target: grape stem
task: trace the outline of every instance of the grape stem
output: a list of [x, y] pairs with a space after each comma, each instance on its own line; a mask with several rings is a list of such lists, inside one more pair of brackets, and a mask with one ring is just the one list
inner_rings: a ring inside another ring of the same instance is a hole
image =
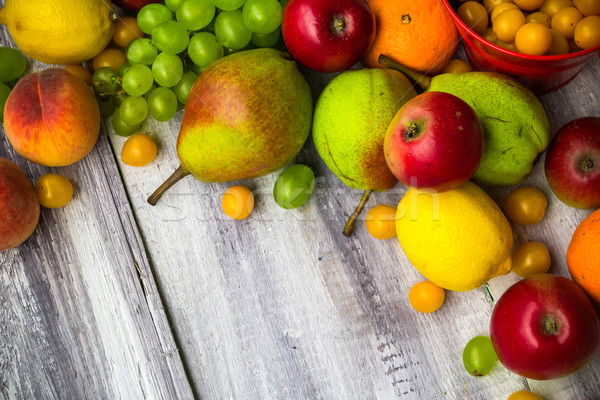
[[154, 193], [153, 193], [148, 197], [147, 202], [151, 205], [155, 205], [165, 192], [180, 180], [189, 174], [189, 172], [185, 171], [181, 165], [180, 165], [167, 180], [156, 189]]
[[355, 224], [359, 216], [363, 210], [373, 190], [365, 190], [358, 205], [354, 211], [350, 216], [344, 228], [343, 233], [346, 236], [350, 236], [353, 232]]
[[491, 301], [493, 307], [494, 305], [495, 307], [495, 300], [490, 290], [488, 282], [487, 281], [484, 285], [486, 291]]

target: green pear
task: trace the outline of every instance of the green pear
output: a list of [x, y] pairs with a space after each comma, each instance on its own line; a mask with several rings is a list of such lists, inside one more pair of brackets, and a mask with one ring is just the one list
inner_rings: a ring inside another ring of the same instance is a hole
[[469, 104], [475, 111], [482, 125], [484, 134], [484, 151], [480, 165], [471, 180], [481, 185], [494, 186], [506, 186], [515, 185], [525, 180], [530, 174], [541, 153], [547, 148], [551, 137], [550, 125], [544, 108], [532, 91], [514, 79], [502, 74], [491, 72], [448, 73], [429, 77], [408, 70], [384, 55], [380, 55], [379, 62], [384, 65], [401, 71], [414, 80], [425, 90], [446, 92], [455, 95]]
[[307, 81], [297, 68], [297, 64], [284, 52], [268, 48], [238, 52], [215, 61], [200, 74], [193, 85], [185, 107], [177, 143], [177, 152], [181, 165], [148, 199], [149, 204], [155, 204], [164, 192], [175, 183], [188, 174], [203, 182], [221, 182], [259, 177], [275, 171], [285, 166], [298, 154], [310, 133], [313, 107], [311, 90]]
[[390, 69], [372, 69], [364, 68], [357, 70], [348, 70], [341, 73], [331, 80], [321, 93], [316, 103], [312, 131], [314, 143], [317, 151], [328, 167], [332, 171], [350, 188], [363, 190], [364, 194], [357, 208], [350, 218], [344, 230], [344, 235], [350, 235], [356, 219], [364, 207], [372, 191], [392, 188], [398, 181], [389, 169], [385, 160], [383, 149], [383, 142], [389, 124], [400, 107], [417, 94], [411, 83], [401, 72]]

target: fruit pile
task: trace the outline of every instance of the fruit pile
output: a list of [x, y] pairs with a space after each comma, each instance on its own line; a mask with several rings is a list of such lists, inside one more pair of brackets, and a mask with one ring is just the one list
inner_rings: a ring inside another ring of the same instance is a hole
[[457, 7], [456, 12], [460, 19], [476, 33], [492, 43], [507, 49], [529, 55], [560, 55], [591, 48], [600, 45], [600, 2], [593, 0], [516, 0], [512, 1], [504, 0], [461, 0], [461, 4]]
[[108, 48], [93, 59], [95, 71], [92, 78], [94, 90], [99, 98], [103, 117], [112, 116], [112, 126], [116, 133], [122, 136], [129, 136], [138, 131], [148, 115], [159, 121], [167, 121], [173, 118], [180, 107], [186, 104], [191, 88], [199, 73], [210, 64], [227, 54], [254, 47], [274, 47], [280, 43], [280, 28], [282, 16], [282, 7], [278, 0], [166, 0], [165, 4], [155, 3], [146, 5], [140, 9], [135, 19], [128, 17], [122, 18], [115, 27], [112, 42], [124, 50]]
[[[587, 295], [600, 302], [596, 243], [600, 235], [598, 211], [585, 220], [576, 231], [566, 256], [572, 280], [547, 274], [552, 262], [547, 247], [537, 240], [514, 245], [511, 224], [530, 225], [543, 221], [548, 201], [540, 189], [522, 186], [511, 191], [500, 208], [480, 186], [515, 186], [524, 183], [544, 150], [547, 184], [559, 200], [576, 208], [600, 208], [600, 192], [589, 189], [600, 181], [600, 117], [589, 117], [569, 122], [552, 137], [546, 111], [531, 90], [506, 75], [484, 72], [437, 74], [455, 68], [449, 62], [456, 48], [457, 31], [440, 1], [289, 0], [164, 0], [164, 4], [153, 0], [133, 16], [121, 17], [112, 29], [112, 44], [92, 57], [93, 75], [79, 64], [47, 69], [23, 77], [27, 60], [15, 49], [0, 48], [0, 106], [8, 139], [18, 153], [30, 161], [47, 166], [69, 165], [86, 156], [95, 143], [101, 117], [111, 117], [115, 133], [126, 137], [120, 160], [131, 166], [147, 165], [158, 154], [152, 136], [139, 131], [147, 116], [166, 122], [185, 106], [176, 147], [181, 166], [147, 200], [153, 206], [168, 187], [190, 174], [202, 182], [226, 182], [256, 178], [281, 170], [273, 186], [273, 201], [283, 209], [298, 208], [308, 201], [315, 187], [315, 174], [308, 165], [291, 164], [311, 134], [317, 153], [326, 165], [348, 187], [364, 193], [343, 231], [348, 236], [373, 191], [391, 189], [400, 182], [408, 189], [396, 205], [377, 204], [366, 214], [365, 227], [374, 238], [385, 240], [397, 237], [406, 257], [426, 280], [414, 284], [407, 297], [417, 312], [430, 313], [442, 308], [447, 290], [466, 291], [486, 286], [488, 280], [512, 271], [523, 278], [499, 299], [490, 323], [490, 337], [477, 336], [463, 347], [464, 368], [474, 377], [489, 374], [498, 359], [513, 372], [539, 380], [564, 376], [584, 366], [599, 348], [600, 342], [580, 339], [587, 333], [597, 336], [600, 326]], [[600, 13], [598, 0], [470, 0], [460, 2], [457, 12], [464, 22], [490, 41], [529, 54], [560, 54], [596, 46], [600, 41]], [[0, 182], [9, 175], [14, 195], [10, 207], [17, 207], [21, 196], [31, 218], [21, 232], [9, 232], [11, 218], [0, 210], [0, 251], [18, 245], [34, 231], [41, 205], [48, 208], [63, 207], [73, 196], [73, 184], [59, 174], [42, 175], [33, 189], [13, 163], [0, 158]], [[545, 341], [544, 358], [554, 360], [541, 367], [524, 363], [520, 354], [536, 351], [525, 346], [514, 352], [514, 327], [529, 325], [536, 335], [572, 334], [570, 341]], [[240, 184], [225, 191], [220, 208], [233, 220], [249, 218], [254, 206], [254, 193]], [[319, 72], [339, 72], [320, 93], [314, 107], [311, 89], [297, 64]], [[532, 314], [528, 320], [518, 312], [528, 298], [524, 291], [535, 295], [541, 320]], [[53, 107], [56, 118], [24, 117], [26, 110]], [[575, 351], [582, 356], [566, 366], [559, 355]], [[274, 48], [286, 46], [292, 56]], [[81, 145], [55, 145], [62, 140]], [[351, 69], [359, 61], [367, 68]]]

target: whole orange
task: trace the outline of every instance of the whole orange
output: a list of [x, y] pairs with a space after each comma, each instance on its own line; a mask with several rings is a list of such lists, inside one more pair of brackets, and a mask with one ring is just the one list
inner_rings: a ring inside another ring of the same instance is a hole
[[376, 16], [376, 35], [373, 44], [362, 60], [363, 65], [371, 68], [382, 67], [378, 62], [379, 55], [384, 54], [399, 63], [409, 68], [422, 73], [433, 75], [441, 72], [455, 52], [458, 41], [458, 32], [450, 15], [440, 0], [370, 0], [369, 5]]
[[575, 231], [567, 250], [567, 261], [569, 272], [573, 281], [577, 283], [597, 305], [600, 305], [600, 246], [597, 245], [600, 241], [600, 210], [596, 210], [581, 222]]

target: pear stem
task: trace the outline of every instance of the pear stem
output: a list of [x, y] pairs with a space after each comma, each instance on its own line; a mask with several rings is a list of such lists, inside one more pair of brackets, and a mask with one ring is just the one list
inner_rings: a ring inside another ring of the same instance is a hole
[[403, 65], [400, 64], [383, 54], [380, 54], [378, 58], [379, 63], [385, 66], [399, 71], [418, 84], [423, 90], [427, 90], [430, 86], [431, 82], [431, 78], [425, 75], [412, 70]]
[[167, 190], [180, 180], [189, 174], [188, 172], [184, 170], [182, 166], [180, 165], [167, 180], [156, 189], [155, 192], [148, 197], [147, 202], [151, 205], [155, 205], [157, 202]]
[[350, 236], [354, 229], [355, 224], [359, 216], [363, 210], [373, 190], [365, 190], [358, 205], [355, 210], [350, 216], [344, 228], [343, 233], [346, 236]]

